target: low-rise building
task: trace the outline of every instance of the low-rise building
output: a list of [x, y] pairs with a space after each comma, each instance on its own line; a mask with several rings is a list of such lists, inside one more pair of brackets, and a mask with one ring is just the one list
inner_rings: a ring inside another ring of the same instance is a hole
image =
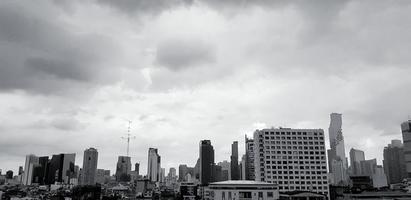
[[239, 200], [237, 199], [244, 200], [274, 200], [279, 199], [279, 192], [277, 184], [256, 181], [242, 180], [232, 180], [230, 181], [226, 181], [210, 183], [208, 187], [205, 190], [205, 194], [204, 199], [217, 200]]

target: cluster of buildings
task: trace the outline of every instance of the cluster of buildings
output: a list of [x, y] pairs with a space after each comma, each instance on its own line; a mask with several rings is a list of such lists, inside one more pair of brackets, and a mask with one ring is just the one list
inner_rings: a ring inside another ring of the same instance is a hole
[[178, 194], [186, 199], [194, 199], [198, 197], [205, 199], [299, 199], [326, 199], [332, 196], [334, 188], [343, 187], [354, 188], [362, 190], [372, 190], [391, 187], [406, 183], [407, 178], [411, 178], [411, 119], [401, 125], [403, 140], [393, 140], [385, 147], [383, 152], [384, 156], [383, 165], [378, 165], [376, 159], [366, 159], [364, 151], [352, 148], [349, 152], [349, 161], [346, 156], [342, 126], [342, 115], [334, 112], [330, 116], [329, 137], [330, 149], [326, 149], [324, 129], [269, 128], [257, 130], [253, 133], [253, 138], [245, 137], [245, 154], [239, 157], [238, 141], [233, 141], [231, 145], [231, 155], [229, 159], [216, 163], [214, 148], [210, 140], [201, 140], [199, 144], [199, 156], [195, 165], [180, 164], [178, 168], [178, 176], [176, 168], [170, 168], [167, 176], [165, 168], [161, 168], [161, 156], [156, 148], [148, 148], [148, 162], [146, 175], [140, 175], [139, 163], [134, 163], [134, 169], [132, 169], [131, 157], [119, 155], [114, 176], [108, 170], [98, 169], [98, 151], [94, 147], [84, 150], [83, 164], [81, 168], [75, 164], [75, 154], [58, 154], [51, 157], [46, 156], [38, 157], [34, 155], [27, 155], [24, 167], [20, 167], [18, 174], [13, 176], [13, 171], [7, 171], [3, 182], [26, 185], [110, 185], [109, 189], [127, 195], [133, 190], [133, 196], [152, 197], [156, 194]]

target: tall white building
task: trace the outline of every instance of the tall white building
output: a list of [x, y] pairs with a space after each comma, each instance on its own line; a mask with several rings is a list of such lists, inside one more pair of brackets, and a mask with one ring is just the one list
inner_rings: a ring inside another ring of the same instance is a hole
[[153, 148], [149, 148], [148, 155], [148, 161], [147, 176], [150, 181], [155, 182], [159, 182], [161, 178], [160, 176], [161, 170], [161, 158], [159, 154], [158, 153], [158, 149]]
[[84, 151], [83, 163], [82, 176], [81, 184], [86, 185], [94, 185], [96, 182], [97, 171], [98, 153], [96, 149], [94, 148], [89, 148]]
[[32, 154], [26, 156], [24, 171], [23, 178], [23, 185], [30, 185], [32, 184], [33, 174], [33, 170], [35, 165], [39, 164], [39, 157], [36, 156]]
[[254, 133], [254, 154], [255, 180], [271, 183], [278, 184], [280, 192], [295, 191], [309, 191], [318, 193], [328, 195], [328, 188], [327, 163], [325, 150], [324, 133], [323, 129], [306, 129], [273, 128], [269, 129], [256, 130]]
[[331, 113], [330, 116], [329, 137], [330, 143], [330, 148], [328, 151], [328, 159], [329, 169], [332, 176], [333, 183], [331, 184], [338, 185], [346, 185], [348, 179], [347, 170], [348, 166], [347, 159], [345, 153], [344, 138], [342, 132], [342, 114], [336, 113]]

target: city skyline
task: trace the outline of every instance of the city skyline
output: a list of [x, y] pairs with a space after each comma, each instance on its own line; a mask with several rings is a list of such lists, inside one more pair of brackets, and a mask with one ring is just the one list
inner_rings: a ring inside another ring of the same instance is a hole
[[0, 2], [0, 106], [0, 167], [2, 171], [13, 170], [14, 175], [24, 163], [26, 155], [33, 154], [40, 156], [75, 152], [75, 164], [82, 165], [84, 149], [93, 147], [99, 150], [98, 169], [108, 169], [114, 174], [118, 156], [125, 156], [127, 143], [122, 139], [127, 133], [129, 120], [133, 121], [130, 132], [135, 139], [130, 140], [131, 163], [140, 162], [140, 174], [147, 174], [147, 148], [157, 148], [162, 156], [161, 164], [163, 168], [178, 167], [181, 163], [194, 166], [198, 157], [198, 142], [205, 139], [211, 140], [215, 151], [215, 162], [230, 160], [232, 141], [239, 141], [239, 161], [244, 153], [244, 134], [251, 136], [256, 129], [274, 127], [319, 128], [324, 130], [328, 142], [329, 113], [343, 113], [343, 129], [346, 157], [351, 148], [364, 150], [367, 158], [377, 158], [377, 163], [382, 164], [383, 148], [393, 139], [402, 139], [400, 124], [411, 116], [410, 93], [406, 92], [411, 83], [407, 75], [411, 73], [410, 47], [411, 31], [402, 23], [411, 17], [411, 3], [376, 1], [322, 1], [308, 4], [303, 1], [272, 3], [265, 1], [249, 2], [239, 5], [228, 2], [199, 0], [187, 1], [174, 0], [144, 5], [125, 1], [48, 1], [34, 2], [5, 0]]

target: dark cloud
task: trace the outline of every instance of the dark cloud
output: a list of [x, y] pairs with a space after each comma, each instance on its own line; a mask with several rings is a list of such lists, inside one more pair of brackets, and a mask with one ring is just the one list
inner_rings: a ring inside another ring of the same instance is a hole
[[216, 56], [215, 49], [210, 45], [205, 43], [200, 40], [190, 40], [172, 39], [161, 43], [157, 48], [156, 62], [160, 65], [168, 68], [174, 71], [182, 70], [183, 69], [197, 66], [210, 63], [216, 61]]
[[30, 9], [30, 3], [21, 4], [7, 1], [0, 4], [0, 75], [0, 90], [23, 90], [35, 93], [53, 93], [57, 91], [65, 90], [70, 85], [73, 87], [78, 86], [82, 87], [93, 86], [87, 84], [94, 81], [109, 68], [110, 61], [107, 55], [118, 56], [117, 46], [108, 38], [101, 35], [92, 33], [88, 34], [81, 34], [70, 32], [70, 26], [62, 21], [56, 19], [57, 15], [55, 9], [52, 5], [44, 5], [45, 12], [37, 12]]
[[101, 4], [109, 6], [127, 14], [138, 14], [136, 15], [146, 14], [155, 15], [160, 13], [164, 11], [165, 10], [169, 10], [176, 7], [183, 5], [191, 5], [191, 4], [193, 0], [119, 0], [115, 1], [107, 0], [96, 0]]

